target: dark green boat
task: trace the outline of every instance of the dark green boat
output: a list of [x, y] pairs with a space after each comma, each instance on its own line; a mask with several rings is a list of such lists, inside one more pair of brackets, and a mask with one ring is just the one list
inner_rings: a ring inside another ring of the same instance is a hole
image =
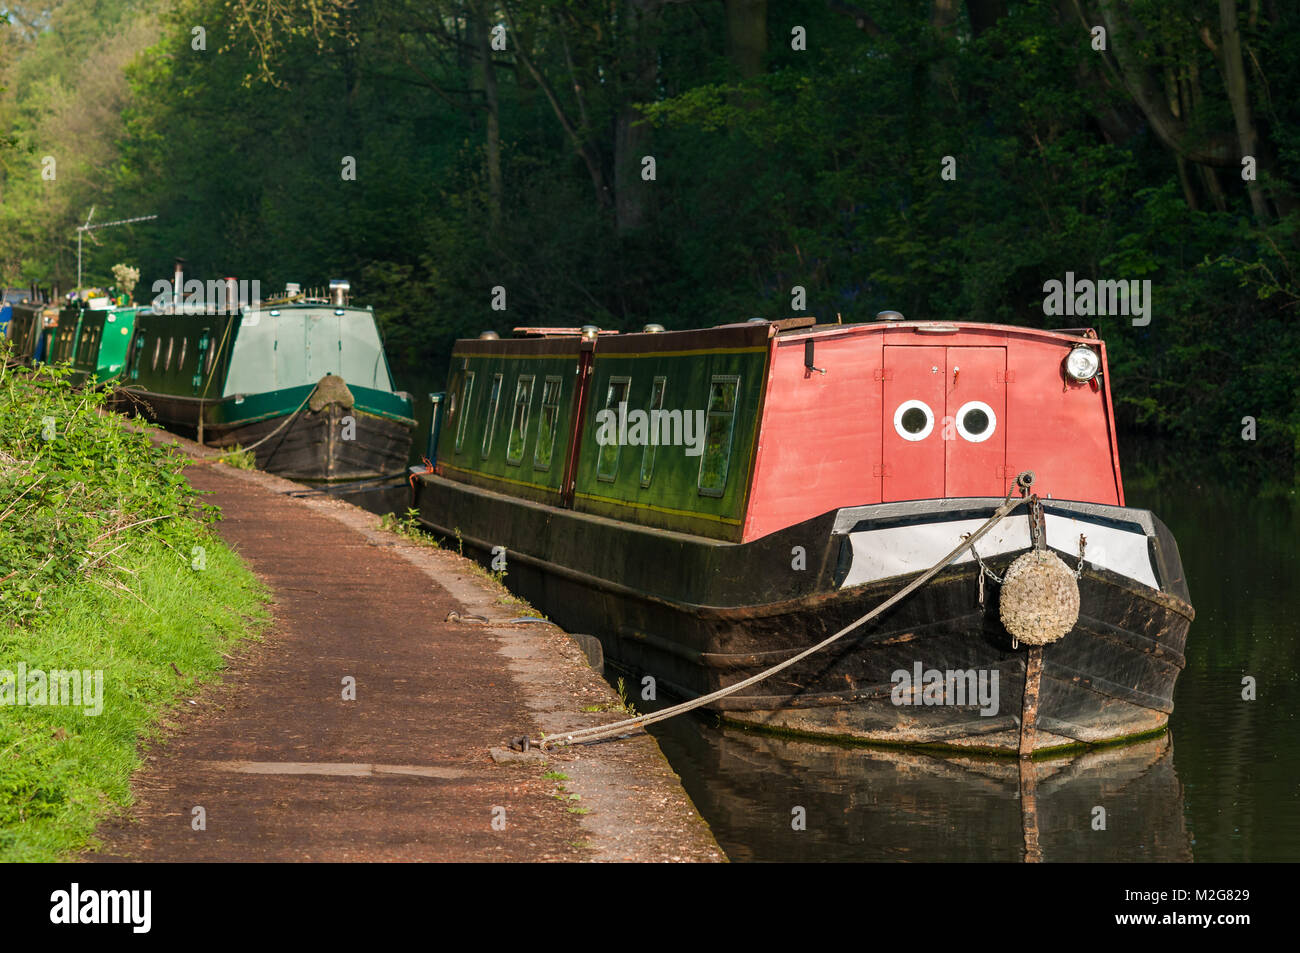
[[292, 301], [238, 306], [236, 313], [216, 308], [176, 307], [159, 303], [137, 312], [115, 399], [118, 405], [201, 442], [220, 447], [240, 446], [254, 451], [258, 467], [294, 479], [322, 481], [370, 479], [402, 472], [407, 461], [414, 422], [410, 396], [395, 389], [372, 309], [347, 305], [342, 287], [327, 297], [294, 296]]
[[12, 305], [12, 312], [5, 335], [12, 344], [11, 360], [28, 366], [45, 361], [57, 329], [55, 325], [56, 307], [42, 302], [23, 301]]

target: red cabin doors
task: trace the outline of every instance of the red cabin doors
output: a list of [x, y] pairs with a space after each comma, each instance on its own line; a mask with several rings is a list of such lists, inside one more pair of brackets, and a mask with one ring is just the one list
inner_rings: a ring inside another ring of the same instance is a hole
[[882, 480], [882, 501], [891, 501], [951, 497], [1002, 496], [1005, 492], [1006, 350], [1002, 347], [936, 346], [884, 346], [882, 453], [878, 473]]

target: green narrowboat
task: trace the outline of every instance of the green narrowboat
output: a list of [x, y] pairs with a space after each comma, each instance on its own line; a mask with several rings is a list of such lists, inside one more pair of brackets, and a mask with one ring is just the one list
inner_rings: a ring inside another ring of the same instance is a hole
[[322, 481], [371, 479], [403, 472], [415, 424], [410, 395], [396, 391], [372, 309], [347, 305], [344, 282], [327, 297], [294, 294], [284, 301], [212, 307], [159, 301], [137, 313], [114, 402], [171, 430], [218, 447], [243, 447], [253, 451], [258, 467], [291, 479]]
[[92, 292], [63, 306], [59, 311], [57, 323], [49, 340], [47, 361], [51, 363], [71, 363], [73, 370], [73, 382], [79, 385], [89, 382], [105, 383], [119, 377], [124, 364], [139, 307], [128, 303], [125, 296], [116, 300], [106, 295]]

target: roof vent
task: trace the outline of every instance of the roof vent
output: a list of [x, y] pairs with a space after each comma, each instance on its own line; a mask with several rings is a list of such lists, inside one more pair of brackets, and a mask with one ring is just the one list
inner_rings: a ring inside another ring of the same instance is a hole
[[766, 324], [769, 323], [767, 319], [759, 317], [749, 318], [746, 323], [762, 323]]
[[583, 325], [580, 331], [581, 335], [584, 340], [595, 340], [599, 333], [599, 328], [594, 325]]
[[644, 326], [643, 333], [662, 333], [666, 330], [663, 325], [656, 323], [649, 323]]
[[499, 336], [497, 332], [489, 330], [482, 332], [479, 336], [479, 340], [499, 340]]
[[876, 313], [876, 319], [882, 321], [900, 321], [905, 320], [904, 316], [899, 312], [891, 310], [887, 310]]

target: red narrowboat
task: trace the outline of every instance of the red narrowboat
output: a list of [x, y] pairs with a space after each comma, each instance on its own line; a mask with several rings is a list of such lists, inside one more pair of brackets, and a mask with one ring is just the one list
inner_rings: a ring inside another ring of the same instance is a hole
[[1024, 753], [1020, 733], [1028, 652], [1005, 628], [1000, 582], [1009, 565], [1036, 545], [1057, 555], [1077, 581], [1077, 613], [1061, 638], [1042, 647], [1033, 752], [1102, 743], [1158, 732], [1166, 726], [1192, 611], [1175, 540], [1153, 513], [1125, 506], [1104, 344], [1091, 329], [1055, 331], [971, 323], [888, 320], [845, 326], [798, 318], [683, 331], [607, 334], [588, 329], [527, 329], [526, 337], [466, 339], [455, 344], [432, 467], [413, 473], [414, 503], [426, 528], [461, 541], [484, 559], [505, 552], [508, 585], [564, 628], [599, 637], [607, 663], [633, 677], [632, 685], [688, 700], [715, 692], [779, 663], [852, 623], [941, 561], [1015, 492], [1017, 474], [1033, 472], [1032, 498], [906, 598], [817, 654], [707, 706], [728, 720], [772, 730], [857, 741]]

